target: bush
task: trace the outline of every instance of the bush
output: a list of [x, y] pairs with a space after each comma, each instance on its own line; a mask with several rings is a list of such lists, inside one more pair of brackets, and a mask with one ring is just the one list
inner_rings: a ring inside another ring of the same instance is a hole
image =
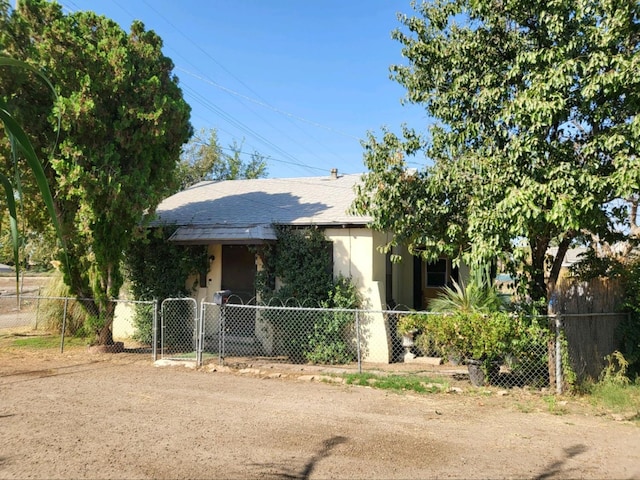
[[[125, 256], [125, 270], [130, 283], [131, 292], [136, 300], [157, 300], [161, 303], [165, 298], [189, 296], [190, 292], [185, 286], [185, 280], [190, 274], [208, 269], [208, 260], [206, 247], [176, 245], [168, 242], [168, 238], [174, 233], [175, 229], [169, 228], [157, 228], [147, 230], [131, 242]], [[151, 307], [147, 305], [137, 305], [134, 314], [133, 323], [136, 329], [134, 339], [144, 344], [151, 344], [153, 339], [152, 315], [149, 310]]]
[[[51, 278], [41, 293], [42, 297], [51, 297], [40, 302], [39, 309], [39, 313], [44, 319], [44, 328], [49, 331], [57, 333], [61, 333], [62, 329], [63, 319], [65, 315], [65, 302], [64, 298], [72, 296], [68, 287], [64, 282], [63, 276], [61, 272], [56, 272]], [[89, 320], [89, 315], [80, 302], [81, 301], [71, 300], [67, 302], [66, 313], [66, 321], [65, 330], [68, 334], [76, 336], [86, 336], [92, 332], [87, 324]]]

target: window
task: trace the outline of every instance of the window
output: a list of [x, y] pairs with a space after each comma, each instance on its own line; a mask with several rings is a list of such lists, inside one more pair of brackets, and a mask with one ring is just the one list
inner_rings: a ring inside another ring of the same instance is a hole
[[448, 272], [448, 263], [449, 263], [447, 259], [438, 259], [437, 261], [428, 263], [426, 266], [426, 280], [425, 287], [443, 287], [447, 285], [449, 279]]

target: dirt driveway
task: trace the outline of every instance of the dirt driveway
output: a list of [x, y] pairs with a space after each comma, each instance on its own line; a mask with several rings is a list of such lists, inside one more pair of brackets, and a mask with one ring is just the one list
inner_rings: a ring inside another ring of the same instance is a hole
[[535, 394], [474, 391], [425, 395], [398, 394], [376, 389], [320, 382], [286, 372], [192, 370], [182, 366], [156, 367], [147, 354], [89, 354], [83, 347], [64, 351], [32, 354], [10, 349], [0, 349], [0, 478], [109, 478], [132, 479], [159, 478], [191, 479], [222, 478], [358, 478], [583, 478], [640, 479], [640, 426], [596, 414], [571, 400], [557, 404], [556, 414], [550, 413], [548, 404]]

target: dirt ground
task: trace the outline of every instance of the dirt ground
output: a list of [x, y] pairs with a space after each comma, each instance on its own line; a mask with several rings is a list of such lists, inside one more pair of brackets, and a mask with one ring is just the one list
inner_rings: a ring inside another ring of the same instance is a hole
[[7, 347], [9, 335], [0, 340], [0, 478], [133, 479], [232, 479], [399, 478], [539, 478], [640, 479], [640, 425], [599, 412], [573, 398], [554, 399], [553, 405], [537, 392], [474, 389], [462, 381], [457, 392], [419, 395], [398, 393], [325, 381], [319, 372], [303, 367], [249, 366], [243, 369], [187, 368], [183, 366], [156, 366], [148, 353], [95, 354], [82, 347], [66, 348], [64, 355], [55, 350], [37, 351]]
[[[21, 277], [18, 283], [21, 291], [22, 292], [29, 295], [38, 295], [42, 289], [47, 285], [51, 277], [44, 275], [36, 275], [28, 274]], [[15, 295], [16, 291], [16, 279], [14, 274], [5, 274], [0, 275], [0, 295]]]
[[[79, 479], [205, 479], [426, 478], [535, 478], [640, 479], [640, 426], [623, 415], [612, 415], [592, 408], [579, 399], [523, 390], [473, 389], [468, 382], [449, 378], [452, 392], [433, 394], [398, 393], [338, 383], [317, 367], [238, 363], [234, 369], [209, 365], [196, 370], [179, 365], [161, 366], [152, 362], [151, 354], [130, 348], [119, 354], [90, 353], [86, 347], [66, 347], [63, 355], [57, 349], [43, 351], [11, 348], [12, 334], [0, 330], [0, 478]], [[0, 296], [12, 286], [0, 283]], [[36, 279], [26, 284], [42, 284]]]

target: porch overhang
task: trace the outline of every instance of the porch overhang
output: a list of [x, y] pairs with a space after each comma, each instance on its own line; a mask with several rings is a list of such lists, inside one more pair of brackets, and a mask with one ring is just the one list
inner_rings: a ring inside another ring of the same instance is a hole
[[169, 239], [169, 242], [177, 244], [238, 244], [253, 245], [271, 242], [277, 239], [275, 231], [271, 225], [254, 225], [250, 226], [182, 226], [177, 229]]

